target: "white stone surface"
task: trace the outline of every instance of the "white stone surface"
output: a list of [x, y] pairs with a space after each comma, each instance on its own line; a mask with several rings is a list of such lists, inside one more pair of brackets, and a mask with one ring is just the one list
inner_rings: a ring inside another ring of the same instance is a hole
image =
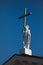
[[30, 45], [31, 35], [29, 27], [29, 25], [26, 25], [23, 29], [23, 48], [25, 48], [29, 49], [30, 47]]
[[20, 52], [20, 54], [32, 55], [32, 50], [25, 48], [23, 48]]
[[32, 55], [32, 50], [30, 50], [30, 45], [31, 35], [30, 30], [28, 25], [26, 25], [23, 29], [23, 48], [20, 52], [20, 54], [23, 54]]

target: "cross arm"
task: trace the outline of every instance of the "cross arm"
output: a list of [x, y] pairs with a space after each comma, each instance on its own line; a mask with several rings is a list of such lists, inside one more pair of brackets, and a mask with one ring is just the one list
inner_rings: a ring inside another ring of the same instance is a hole
[[19, 19], [24, 18], [26, 16], [28, 16], [32, 14], [32, 12], [29, 12], [29, 13], [23, 16], [20, 16]]

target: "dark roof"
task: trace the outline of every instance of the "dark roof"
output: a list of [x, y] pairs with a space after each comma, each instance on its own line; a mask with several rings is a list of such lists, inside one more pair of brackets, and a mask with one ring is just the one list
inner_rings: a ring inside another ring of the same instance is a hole
[[43, 57], [35, 56], [28, 55], [24, 54], [14, 54], [13, 56], [8, 59], [8, 60], [3, 63], [3, 65], [6, 63], [15, 56], [19, 56], [26, 57], [30, 57], [34, 58], [43, 59]]

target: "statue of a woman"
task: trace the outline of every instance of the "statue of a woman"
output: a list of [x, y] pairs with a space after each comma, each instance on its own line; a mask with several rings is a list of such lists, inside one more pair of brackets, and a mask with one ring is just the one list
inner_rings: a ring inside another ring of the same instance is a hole
[[26, 25], [23, 30], [23, 44], [24, 48], [28, 48], [29, 50], [30, 45], [31, 35], [30, 30], [28, 25]]

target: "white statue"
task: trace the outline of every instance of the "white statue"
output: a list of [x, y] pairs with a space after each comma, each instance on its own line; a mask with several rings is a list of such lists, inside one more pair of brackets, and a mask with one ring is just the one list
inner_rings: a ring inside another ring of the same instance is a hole
[[24, 48], [25, 48], [29, 49], [30, 45], [31, 35], [30, 30], [28, 25], [26, 25], [23, 30], [23, 44]]
[[26, 14], [26, 8], [24, 8], [24, 16], [21, 16], [18, 18], [22, 19], [20, 18], [24, 18], [23, 29], [22, 33], [23, 31], [23, 50], [20, 51], [20, 53], [27, 54], [28, 55], [32, 55], [32, 50], [31, 52], [30, 45], [31, 35], [29, 27], [26, 23], [26, 16], [28, 16], [32, 14], [32, 12], [28, 12], [30, 13]]

